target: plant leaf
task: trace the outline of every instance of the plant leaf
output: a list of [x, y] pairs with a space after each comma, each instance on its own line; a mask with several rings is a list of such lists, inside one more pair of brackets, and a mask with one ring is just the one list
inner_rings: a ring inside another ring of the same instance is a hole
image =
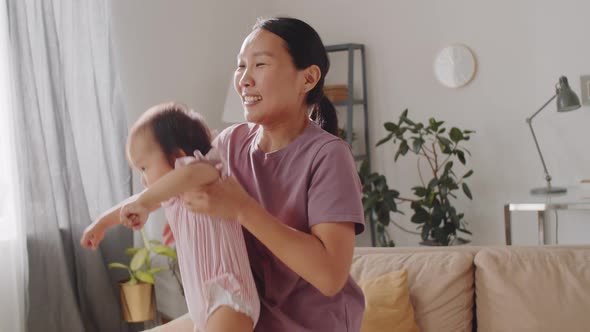
[[376, 145], [377, 146], [379, 146], [385, 143], [390, 140], [393, 136], [393, 133], [390, 134], [384, 138], [379, 141]]
[[453, 142], [454, 141], [456, 143], [460, 141], [464, 138], [463, 134], [461, 130], [455, 127], [453, 127], [450, 131], [449, 136]]
[[154, 284], [155, 280], [153, 275], [150, 273], [146, 271], [139, 270], [135, 272], [135, 277], [139, 280], [147, 283]]
[[460, 150], [456, 150], [456, 154], [458, 158], [463, 165], [467, 164], [466, 163], [464, 152]]
[[465, 229], [459, 228], [457, 230], [464, 233], [471, 235], [472, 235], [472, 232], [469, 231]]
[[472, 196], [471, 192], [467, 184], [465, 183], [463, 183], [462, 186], [462, 188], [465, 194], [468, 198], [472, 200], [473, 199]]
[[420, 224], [423, 223], [427, 223], [431, 218], [430, 214], [424, 209], [423, 208], [420, 208], [416, 209], [414, 214], [411, 219], [411, 222]]
[[418, 187], [413, 187], [412, 190], [414, 190], [414, 194], [419, 197], [423, 197], [427, 195], [428, 194], [428, 190], [427, 189], [423, 187], [417, 186]]
[[155, 274], [160, 272], [168, 270], [167, 268], [161, 267], [157, 267], [159, 268], [154, 268], [147, 271], [147, 272], [151, 274]]
[[139, 252], [140, 248], [127, 248], [125, 251], [126, 254], [129, 255], [134, 255], [138, 250]]
[[467, 172], [463, 177], [463, 178], [467, 178], [469, 177], [474, 173], [473, 170], [471, 170]]
[[414, 138], [413, 143], [413, 150], [415, 153], [419, 153], [422, 147], [425, 142], [421, 137], [417, 137], [419, 138]]
[[422, 240], [424, 241], [428, 240], [430, 231], [431, 228], [429, 224], [424, 224], [422, 228], [421, 235]]
[[140, 269], [144, 264], [148, 258], [149, 252], [147, 248], [141, 248], [133, 257], [131, 260], [130, 265], [131, 270], [136, 271]]
[[174, 250], [167, 246], [154, 246], [156, 247], [152, 247], [152, 249], [155, 253], [175, 259], [177, 258], [176, 252]]
[[109, 269], [114, 268], [128, 269], [130, 268], [126, 265], [119, 263], [112, 263], [108, 264], [108, 266]]
[[386, 122], [385, 124], [384, 122], [384, 128], [389, 131], [392, 132], [393, 132], [397, 131], [399, 127], [394, 123], [390, 122]]
[[152, 244], [157, 245], [161, 245], [162, 243], [160, 241], [156, 240], [150, 240], [149, 243]]

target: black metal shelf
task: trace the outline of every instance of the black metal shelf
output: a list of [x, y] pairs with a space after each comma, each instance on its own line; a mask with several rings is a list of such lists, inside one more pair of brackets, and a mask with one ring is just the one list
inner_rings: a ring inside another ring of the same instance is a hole
[[[364, 122], [364, 129], [365, 149], [364, 154], [358, 154], [354, 156], [355, 161], [367, 161], [370, 170], [370, 150], [368, 124], [367, 84], [366, 75], [365, 49], [363, 44], [353, 43], [339, 44], [326, 46], [327, 53], [338, 52], [348, 52], [348, 74], [347, 78], [348, 96], [347, 100], [333, 103], [336, 106], [345, 106], [347, 119], [346, 124], [346, 132], [349, 133], [346, 137], [348, 144], [352, 146], [354, 113], [355, 106], [362, 105], [363, 118]], [[362, 90], [362, 98], [358, 99], [354, 98], [355, 87], [354, 86], [354, 70], [355, 60], [354, 62], [355, 51], [359, 51], [361, 56]], [[369, 226], [372, 246], [376, 245], [375, 229], [372, 220], [369, 220]]]

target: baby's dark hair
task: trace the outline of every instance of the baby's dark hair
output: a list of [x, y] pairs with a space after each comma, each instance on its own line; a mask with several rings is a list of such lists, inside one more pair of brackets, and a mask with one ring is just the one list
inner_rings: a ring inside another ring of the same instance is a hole
[[179, 151], [183, 151], [185, 155], [189, 156], [193, 155], [195, 150], [200, 151], [205, 156], [211, 148], [211, 135], [209, 129], [204, 123], [201, 116], [181, 103], [171, 102], [156, 105], [147, 110], [139, 119], [131, 129], [130, 136], [142, 130], [150, 130], [156, 142], [160, 145], [170, 164], [173, 167]]

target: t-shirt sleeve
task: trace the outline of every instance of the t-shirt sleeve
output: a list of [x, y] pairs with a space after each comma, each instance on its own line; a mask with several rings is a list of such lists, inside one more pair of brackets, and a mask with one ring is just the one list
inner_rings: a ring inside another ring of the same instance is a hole
[[235, 129], [239, 124], [236, 124], [224, 129], [213, 139], [212, 144], [213, 148], [216, 148], [222, 156], [226, 155], [229, 148], [230, 137]]
[[308, 219], [310, 227], [325, 222], [354, 222], [356, 234], [364, 232], [364, 216], [362, 204], [362, 188], [354, 160], [350, 148], [346, 142], [339, 140], [326, 143], [321, 147], [313, 161], [311, 182], [308, 192]]

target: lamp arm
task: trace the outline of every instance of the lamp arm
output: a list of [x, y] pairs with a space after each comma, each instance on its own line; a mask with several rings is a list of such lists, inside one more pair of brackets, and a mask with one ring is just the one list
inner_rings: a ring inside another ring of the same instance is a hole
[[548, 104], [556, 98], [557, 94], [557, 93], [554, 95], [530, 117], [526, 119], [526, 121], [529, 127], [535, 143], [538, 152], [540, 157], [545, 174], [545, 178], [549, 187], [551, 187], [550, 183], [552, 178], [551, 177], [549, 173], [545, 162], [542, 153], [537, 139], [533, 128], [532, 123], [533, 118], [537, 116]]
[[556, 93], [542, 106], [532, 115], [528, 118], [527, 117], [527, 122], [532, 122], [533, 118], [534, 118], [550, 103], [557, 97], [557, 93]]

